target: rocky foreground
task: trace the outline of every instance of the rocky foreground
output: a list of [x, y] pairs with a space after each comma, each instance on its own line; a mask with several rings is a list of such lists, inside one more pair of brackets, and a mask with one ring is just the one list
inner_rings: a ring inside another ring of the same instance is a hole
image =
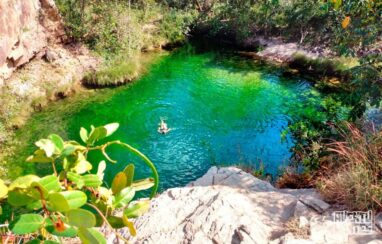
[[[331, 206], [323, 201], [314, 189], [276, 189], [269, 183], [261, 180], [235, 167], [223, 168], [212, 167], [204, 176], [185, 187], [169, 189], [153, 200], [151, 210], [146, 214], [135, 221], [138, 235], [135, 239], [130, 239], [132, 243], [161, 243], [165, 244], [188, 243], [288, 243], [382, 243], [382, 234], [374, 232], [366, 235], [352, 235], [352, 223], [339, 223], [333, 222]], [[116, 243], [115, 236], [110, 236], [109, 243]], [[128, 230], [121, 230], [122, 234], [128, 236]]]

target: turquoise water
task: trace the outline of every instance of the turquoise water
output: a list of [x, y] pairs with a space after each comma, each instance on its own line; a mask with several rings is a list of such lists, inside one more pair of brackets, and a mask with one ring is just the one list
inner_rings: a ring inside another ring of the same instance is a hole
[[[119, 88], [112, 92], [100, 89], [99, 94], [110, 93], [100, 99], [84, 104], [68, 111], [60, 112], [60, 117], [54, 120], [54, 125], [47, 126], [53, 121], [47, 119], [55, 111], [54, 106], [49, 110], [35, 116], [32, 120], [34, 124], [46, 124], [44, 131], [53, 130], [59, 124], [64, 124], [67, 131], [66, 137], [79, 140], [78, 131], [81, 126], [89, 128], [92, 124], [96, 126], [112, 122], [120, 122], [120, 128], [112, 137], [135, 146], [152, 160], [158, 169], [160, 177], [160, 189], [184, 185], [202, 175], [213, 165], [233, 165], [242, 164], [257, 167], [264, 166], [266, 172], [276, 176], [284, 166], [288, 165], [291, 154], [290, 150], [294, 142], [289, 134], [283, 141], [280, 134], [290, 122], [306, 113], [311, 113], [319, 99], [319, 94], [305, 81], [297, 78], [293, 79], [283, 77], [278, 69], [257, 64], [252, 61], [228, 53], [214, 52], [197, 52], [193, 48], [183, 49], [160, 58], [145, 76], [127, 87]], [[137, 163], [137, 176], [148, 176], [151, 172], [140, 161], [119, 148], [111, 148], [110, 155], [119, 162], [108, 168], [106, 176], [109, 182], [117, 171], [123, 169], [127, 163], [133, 162]], [[161, 118], [165, 118], [171, 130], [167, 135], [159, 134], [156, 129]], [[32, 131], [39, 129], [26, 125], [32, 136], [27, 140], [34, 140], [45, 133]], [[94, 154], [89, 156], [92, 162], [101, 161], [101, 155]], [[61, 103], [70, 103], [70, 99]]]

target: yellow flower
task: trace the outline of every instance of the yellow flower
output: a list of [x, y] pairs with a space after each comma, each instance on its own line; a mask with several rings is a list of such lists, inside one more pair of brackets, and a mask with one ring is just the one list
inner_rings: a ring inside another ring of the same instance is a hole
[[348, 16], [346, 16], [342, 22], [342, 28], [346, 29], [350, 23], [351, 18]]

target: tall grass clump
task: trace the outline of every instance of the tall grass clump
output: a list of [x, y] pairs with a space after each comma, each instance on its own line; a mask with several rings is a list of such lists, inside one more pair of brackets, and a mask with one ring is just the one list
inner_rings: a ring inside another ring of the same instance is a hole
[[128, 59], [128, 60], [117, 62], [113, 62], [102, 69], [89, 73], [84, 77], [83, 82], [84, 86], [94, 87], [98, 87], [115, 86], [123, 84], [137, 78], [140, 72], [140, 63], [135, 59]]
[[339, 140], [329, 144], [328, 151], [334, 153], [334, 156], [330, 158], [327, 169], [322, 171], [329, 172], [320, 179], [319, 187], [324, 197], [328, 200], [342, 204], [345, 204], [348, 208], [358, 210], [366, 210], [371, 209], [378, 210], [382, 210], [382, 133], [374, 129], [367, 133], [363, 132], [347, 122], [345, 128], [340, 130], [340, 134], [344, 140]]

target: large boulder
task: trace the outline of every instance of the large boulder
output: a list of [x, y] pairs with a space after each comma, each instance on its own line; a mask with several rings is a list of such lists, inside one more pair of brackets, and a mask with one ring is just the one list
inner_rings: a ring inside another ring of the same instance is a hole
[[0, 3], [0, 87], [3, 80], [9, 78], [13, 71], [18, 67], [28, 62], [36, 56], [43, 55], [48, 44], [55, 44], [62, 41], [64, 34], [64, 29], [57, 9], [53, 0], [1, 0]]
[[[355, 236], [351, 234], [352, 228], [351, 223], [338, 223], [332, 221], [329, 205], [323, 201], [314, 189], [276, 189], [270, 183], [261, 180], [235, 167], [222, 168], [212, 167], [204, 176], [184, 187], [167, 190], [152, 201], [151, 208], [148, 213], [135, 220], [138, 236], [130, 239], [131, 243], [179, 244], [186, 243], [204, 244], [209, 243], [219, 244], [232, 243], [334, 243], [375, 243], [382, 238], [380, 234], [374, 233], [369, 235]], [[114, 233], [108, 232], [108, 243], [118, 243]], [[124, 236], [129, 237], [129, 232], [126, 228], [119, 231]]]

